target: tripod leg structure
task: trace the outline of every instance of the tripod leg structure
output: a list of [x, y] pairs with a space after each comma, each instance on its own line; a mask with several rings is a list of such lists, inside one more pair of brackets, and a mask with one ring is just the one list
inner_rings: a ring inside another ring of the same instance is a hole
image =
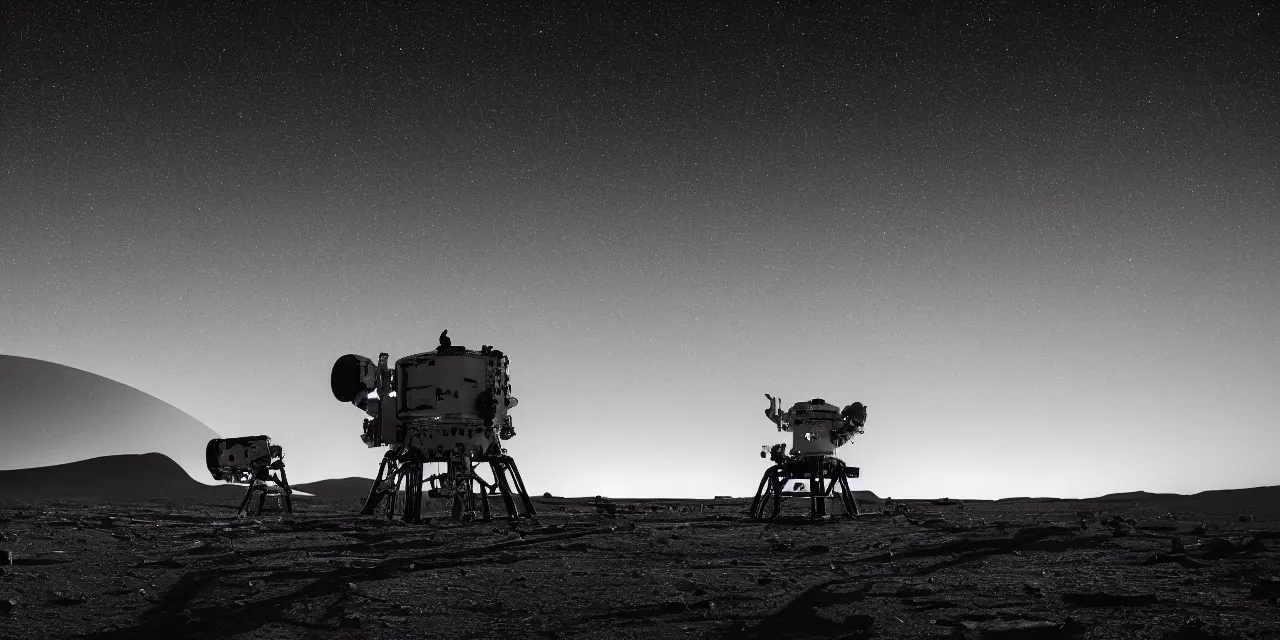
[[534, 501], [529, 496], [529, 489], [525, 489], [525, 478], [520, 476], [520, 467], [516, 467], [516, 461], [507, 456], [507, 464], [511, 469], [511, 479], [516, 481], [516, 493], [520, 494], [520, 502], [525, 503], [525, 517], [533, 517], [538, 515], [538, 509], [534, 509]]
[[490, 462], [490, 467], [502, 497], [504, 505], [509, 515], [517, 513], [517, 508], [515, 503], [507, 476], [505, 468], [500, 460], [493, 458]]
[[[809, 498], [809, 518], [822, 519], [827, 517], [827, 501], [839, 490], [839, 498], [846, 516], [851, 517], [858, 514], [857, 502], [848, 484], [849, 471], [845, 464], [837, 458], [791, 459], [770, 467], [762, 477], [749, 511], [750, 516], [757, 519], [774, 519], [779, 518], [783, 497]], [[808, 478], [810, 490], [783, 496], [783, 489], [791, 479]]]
[[397, 506], [400, 481], [398, 477], [390, 493], [384, 493], [386, 498], [385, 503], [385, 514], [387, 519], [390, 520], [394, 518]]
[[784, 473], [781, 469], [778, 474], [771, 478], [771, 485], [773, 500], [773, 506], [771, 512], [770, 518], [775, 519], [779, 517], [782, 500], [782, 490], [785, 483], [789, 478], [784, 478]]
[[360, 515], [373, 516], [384, 497], [380, 489], [385, 479], [391, 477], [395, 472], [394, 466], [388, 474], [388, 466], [394, 464], [391, 459], [394, 452], [388, 452], [381, 462], [378, 473], [372, 484], [364, 506]]
[[505, 461], [509, 468], [514, 482], [514, 487], [520, 497], [525, 509], [525, 517], [535, 517], [537, 513], [516, 464], [513, 459], [509, 457], [505, 457]]
[[839, 480], [842, 491], [842, 500], [847, 516], [852, 517], [858, 515], [858, 508], [855, 497], [848, 484], [847, 479], [842, 470]]
[[[455, 519], [468, 520], [479, 518], [487, 521], [491, 516], [490, 493], [501, 493], [503, 503], [511, 520], [536, 517], [536, 511], [515, 463], [509, 456], [479, 457], [473, 465], [471, 458], [448, 455], [442, 458], [411, 458], [407, 461], [401, 460], [399, 451], [392, 451], [385, 456], [367, 497], [361, 515], [373, 515], [381, 505], [386, 509], [388, 519], [394, 519], [400, 483], [404, 482], [404, 503], [402, 509], [402, 520], [407, 523], [421, 521], [422, 515], [423, 484], [440, 482], [440, 495], [433, 490], [432, 496], [453, 495], [451, 514]], [[425, 462], [443, 462], [449, 466], [446, 472], [424, 479], [424, 466]], [[494, 476], [494, 483], [489, 483], [477, 473], [475, 467], [487, 461]]]
[[764, 472], [760, 483], [755, 494], [749, 513], [754, 518], [763, 518], [764, 511], [775, 492], [773, 479], [775, 474], [780, 468], [777, 464]]
[[291, 495], [292, 491], [287, 479], [286, 471], [281, 467], [278, 484], [282, 493], [282, 500], [286, 513], [292, 514], [293, 512], [291, 500]]
[[405, 484], [405, 499], [403, 521], [409, 523], [419, 522], [421, 517], [423, 473], [423, 464], [419, 462], [407, 464], [404, 474]]
[[256, 485], [251, 482], [242, 501], [237, 510], [237, 517], [245, 512]]
[[812, 478], [809, 486], [811, 502], [810, 517], [819, 518], [824, 518], [826, 514], [826, 500], [828, 493], [828, 489], [824, 475], [824, 466], [822, 460], [816, 460], [813, 464]]
[[490, 467], [494, 477], [496, 486], [501, 494], [509, 519], [513, 521], [536, 516], [536, 511], [514, 461], [510, 456], [497, 456], [489, 459]]

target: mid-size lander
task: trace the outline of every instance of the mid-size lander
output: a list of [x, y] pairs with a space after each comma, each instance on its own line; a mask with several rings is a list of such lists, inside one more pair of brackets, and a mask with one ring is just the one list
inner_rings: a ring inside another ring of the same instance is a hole
[[[236, 438], [211, 440], [206, 446], [206, 462], [213, 479], [232, 483], [248, 483], [248, 488], [236, 514], [245, 513], [254, 494], [258, 494], [256, 513], [262, 513], [267, 497], [271, 495], [277, 496], [286, 513], [292, 513], [291, 492], [284, 467], [282, 447], [272, 444], [268, 436], [260, 435]], [[279, 476], [271, 472], [278, 471]], [[274, 483], [274, 488], [268, 482]]]
[[[335, 362], [331, 374], [331, 390], [338, 401], [352, 403], [372, 417], [364, 421], [362, 439], [368, 447], [389, 446], [361, 513], [372, 516], [384, 502], [387, 518], [395, 517], [398, 492], [404, 487], [403, 521], [420, 521], [423, 485], [428, 483], [430, 497], [452, 498], [452, 517], [465, 520], [490, 518], [489, 496], [500, 492], [509, 518], [516, 520], [537, 514], [517, 468], [501, 442], [515, 436], [508, 410], [516, 406], [507, 374], [509, 359], [501, 351], [485, 345], [478, 351], [452, 345], [446, 331], [441, 333], [437, 350], [403, 357], [388, 367], [388, 354], [381, 353], [377, 363], [355, 354], [344, 355]], [[424, 478], [425, 463], [444, 463], [444, 471]], [[488, 464], [494, 480], [488, 482], [476, 472], [479, 465]]]
[[846, 479], [859, 477], [859, 468], [848, 466], [834, 455], [837, 449], [863, 432], [867, 414], [866, 407], [858, 401], [841, 410], [820, 398], [796, 403], [786, 412], [780, 412], [781, 399], [766, 394], [771, 406], [764, 413], [780, 430], [793, 432], [793, 446], [788, 453], [784, 442], [767, 448], [768, 452], [761, 450], [761, 458], [768, 457], [775, 463], [764, 474], [750, 509], [750, 514], [757, 518], [778, 518], [784, 497], [810, 498], [809, 517], [826, 518], [826, 500], [838, 493], [845, 515], [852, 516], [858, 513], [857, 503]]

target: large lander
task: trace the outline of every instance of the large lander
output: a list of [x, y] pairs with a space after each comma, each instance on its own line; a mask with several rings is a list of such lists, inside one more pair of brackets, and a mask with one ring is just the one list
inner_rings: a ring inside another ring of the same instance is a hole
[[[752, 517], [763, 518], [772, 500], [768, 518], [778, 518], [784, 497], [810, 499], [809, 517], [826, 518], [826, 500], [837, 492], [846, 516], [857, 515], [858, 508], [847, 478], [859, 478], [859, 468], [848, 466], [834, 455], [838, 447], [852, 440], [855, 435], [863, 433], [867, 415], [866, 408], [861, 402], [856, 402], [841, 409], [820, 398], [796, 403], [787, 411], [780, 411], [781, 400], [766, 394], [771, 403], [765, 414], [780, 430], [793, 433], [792, 448], [788, 453], [785, 442], [768, 448], [768, 456], [774, 464], [764, 473], [750, 510]], [[760, 457], [767, 457], [763, 449]]]
[[[388, 354], [381, 353], [377, 363], [352, 353], [337, 359], [331, 373], [331, 388], [336, 400], [352, 403], [372, 417], [364, 420], [362, 439], [369, 448], [389, 445], [361, 514], [373, 515], [384, 502], [388, 518], [395, 516], [398, 495], [403, 484], [402, 520], [410, 522], [420, 521], [423, 486], [428, 484], [430, 497], [452, 498], [452, 517], [465, 520], [490, 518], [489, 496], [500, 492], [508, 517], [514, 520], [537, 514], [514, 461], [501, 444], [515, 434], [508, 411], [516, 406], [507, 374], [509, 359], [501, 351], [485, 345], [478, 351], [452, 345], [445, 331], [436, 350], [403, 357], [388, 367]], [[424, 467], [428, 463], [443, 463], [444, 471], [424, 478]], [[492, 473], [492, 482], [485, 480], [476, 470], [487, 463]]]

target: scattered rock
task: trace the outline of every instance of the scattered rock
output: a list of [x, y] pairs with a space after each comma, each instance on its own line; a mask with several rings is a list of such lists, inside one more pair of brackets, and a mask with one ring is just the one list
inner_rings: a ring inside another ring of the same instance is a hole
[[14, 555], [12, 551], [6, 550], [0, 550], [0, 565], [8, 566], [13, 564]]
[[1209, 564], [1191, 558], [1182, 553], [1166, 554], [1158, 553], [1151, 557], [1142, 564], [1149, 565], [1169, 562], [1176, 563], [1188, 568], [1200, 568], [1209, 566]]
[[1201, 557], [1208, 559], [1218, 559], [1246, 552], [1258, 552], [1267, 550], [1266, 544], [1258, 536], [1252, 536], [1249, 540], [1241, 542], [1239, 539], [1211, 538], [1202, 545], [1204, 551]]
[[18, 601], [13, 598], [2, 600], [0, 600], [0, 614], [7, 615], [11, 615], [16, 609], [18, 605]]
[[1066, 638], [1079, 634], [1067, 630], [1065, 624], [1052, 621], [1030, 620], [995, 620], [987, 622], [967, 622], [962, 625], [976, 634], [978, 638], [996, 640], [1043, 640]]
[[55, 605], [66, 606], [78, 605], [86, 603], [89, 599], [83, 595], [66, 593], [59, 591], [54, 594], [54, 599], [50, 602]]

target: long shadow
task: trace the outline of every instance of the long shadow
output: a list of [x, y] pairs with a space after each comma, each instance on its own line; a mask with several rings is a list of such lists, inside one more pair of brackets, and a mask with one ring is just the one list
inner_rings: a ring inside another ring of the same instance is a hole
[[816, 584], [798, 595], [776, 612], [766, 617], [753, 627], [742, 629], [731, 629], [722, 636], [723, 640], [770, 640], [797, 637], [808, 637], [839, 634], [856, 637], [858, 632], [869, 632], [874, 620], [871, 616], [855, 614], [838, 621], [820, 617], [817, 613], [818, 609], [825, 606], [848, 604], [864, 600], [874, 586], [874, 582], [865, 583], [850, 591], [835, 592], [827, 590], [833, 586], [854, 584], [854, 579], [832, 579]]
[[1025, 540], [1011, 539], [1009, 544], [982, 549], [959, 554], [958, 557], [923, 567], [915, 571], [915, 575], [923, 575], [997, 555], [1012, 553], [1016, 551], [1037, 551], [1060, 552], [1074, 549], [1091, 548], [1098, 548], [1107, 537], [1103, 536], [1065, 539], [1037, 539]]
[[588, 622], [602, 620], [631, 620], [646, 619], [668, 615], [677, 615], [690, 611], [710, 609], [726, 602], [738, 602], [757, 601], [764, 598], [757, 596], [747, 596], [731, 594], [724, 594], [719, 596], [702, 599], [691, 602], [680, 600], [673, 600], [630, 607], [591, 615], [580, 619], [579, 622]]
[[[312, 579], [309, 583], [296, 590], [252, 603], [191, 608], [183, 606], [195, 598], [207, 587], [223, 577], [239, 573], [270, 571], [263, 567], [249, 567], [227, 570], [219, 569], [188, 573], [166, 592], [159, 603], [143, 614], [141, 624], [131, 627], [81, 635], [76, 637], [90, 639], [223, 637], [253, 631], [270, 622], [285, 621], [291, 624], [304, 624], [295, 620], [283, 618], [284, 612], [299, 601], [342, 593], [348, 583], [383, 580], [416, 571], [435, 570], [488, 562], [501, 562], [499, 558], [474, 558], [506, 549], [529, 546], [567, 539], [612, 533], [613, 527], [602, 528], [562, 533], [531, 539], [513, 540], [487, 545], [414, 557], [393, 558], [369, 567], [346, 567], [322, 571], [298, 571], [283, 567], [272, 576], [277, 579]], [[173, 613], [185, 608], [190, 608], [190, 616]], [[193, 616], [202, 620], [199, 624], [189, 624]]]
[[968, 538], [948, 541], [941, 544], [915, 547], [901, 551], [881, 553], [853, 560], [854, 563], [895, 561], [904, 558], [919, 558], [941, 556], [957, 556], [949, 560], [919, 569], [918, 574], [929, 573], [989, 556], [1027, 550], [1052, 551], [1060, 552], [1071, 549], [1098, 547], [1111, 537], [1109, 536], [1076, 537], [1074, 529], [1058, 526], [1022, 528], [1011, 537], [983, 538]]

